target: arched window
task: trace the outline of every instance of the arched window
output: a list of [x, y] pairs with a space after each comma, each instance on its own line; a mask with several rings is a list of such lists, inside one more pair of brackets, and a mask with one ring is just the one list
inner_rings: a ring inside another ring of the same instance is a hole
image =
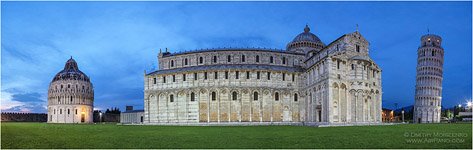
[[70, 88], [70, 84], [68, 84], [68, 88]]
[[435, 56], [435, 51], [432, 51], [432, 56]]
[[203, 62], [203, 57], [199, 57], [199, 64], [202, 64]]
[[170, 102], [174, 102], [174, 96], [171, 94], [169, 98], [170, 98]]
[[69, 115], [70, 113], [70, 109], [69, 108], [67, 112], [68, 112]]
[[60, 109], [60, 114], [62, 114], [62, 109]]
[[286, 58], [284, 56], [282, 59], [282, 63], [285, 64], [286, 64]]
[[254, 101], [256, 101], [258, 100], [258, 93], [256, 92], [254, 92], [254, 97], [253, 95]]
[[213, 56], [213, 62], [216, 63], [217, 63], [217, 56]]
[[232, 95], [232, 100], [237, 100], [237, 92], [233, 92]]
[[245, 55], [242, 55], [241, 60], [243, 62], [247, 61], [245, 59]]
[[54, 114], [56, 114], [56, 109], [54, 109]]
[[354, 64], [351, 64], [351, 69], [354, 70], [355, 68]]
[[270, 56], [270, 63], [271, 63], [275, 62], [273, 60], [273, 56]]
[[211, 97], [212, 101], [215, 101], [216, 99], [216, 93], [214, 92], [212, 92]]
[[187, 65], [188, 65], [188, 59], [186, 57], [184, 60], [184, 64]]
[[275, 94], [275, 101], [279, 101], [279, 93], [277, 91]]
[[170, 62], [170, 67], [174, 67], [174, 61], [172, 59]]
[[298, 95], [296, 94], [294, 94], [294, 101], [297, 102], [298, 100]]
[[195, 93], [193, 91], [191, 94], [191, 101], [195, 101]]
[[229, 54], [227, 57], [227, 62], [231, 62], [231, 56]]
[[256, 59], [255, 57], [257, 63], [258, 61], [259, 63], [259, 55], [256, 55]]
[[73, 96], [71, 96], [70, 99], [71, 103], [73, 100]]
[[77, 114], [77, 109], [75, 109], [75, 114]]

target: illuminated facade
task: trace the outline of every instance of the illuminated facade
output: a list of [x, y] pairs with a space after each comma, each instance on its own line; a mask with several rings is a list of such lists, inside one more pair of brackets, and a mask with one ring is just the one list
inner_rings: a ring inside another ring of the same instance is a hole
[[94, 91], [92, 83], [90, 81], [89, 77], [79, 70], [78, 66], [75, 60], [71, 57], [66, 63], [64, 69], [55, 75], [55, 76], [50, 84], [48, 92], [48, 123], [93, 123], [93, 113]]
[[227, 124], [307, 124], [368, 123], [381, 123], [381, 84], [381, 69], [369, 56], [369, 43], [358, 31], [343, 35], [326, 46], [317, 36], [310, 32], [310, 28], [306, 26], [303, 32], [296, 36], [287, 46], [285, 50], [253, 48], [234, 48], [210, 49], [176, 53], [160, 52], [158, 56], [159, 70], [144, 75], [144, 99], [145, 107], [144, 124], [199, 124], [204, 123]]

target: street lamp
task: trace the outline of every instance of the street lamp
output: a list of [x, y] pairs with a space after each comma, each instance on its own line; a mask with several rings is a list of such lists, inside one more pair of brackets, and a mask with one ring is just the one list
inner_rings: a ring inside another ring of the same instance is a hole
[[404, 109], [400, 112], [402, 112], [402, 123], [404, 123]]
[[100, 120], [100, 124], [102, 121], [102, 112], [99, 112]]

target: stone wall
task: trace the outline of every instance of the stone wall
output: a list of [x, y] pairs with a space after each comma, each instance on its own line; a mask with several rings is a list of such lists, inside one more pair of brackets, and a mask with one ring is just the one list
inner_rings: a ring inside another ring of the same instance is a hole
[[46, 122], [47, 120], [47, 114], [43, 113], [24, 113], [6, 112], [2, 112], [1, 115], [1, 121], [4, 122]]

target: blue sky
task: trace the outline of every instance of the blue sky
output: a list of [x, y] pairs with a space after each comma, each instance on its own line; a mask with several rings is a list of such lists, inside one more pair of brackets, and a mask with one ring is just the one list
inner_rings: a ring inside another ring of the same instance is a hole
[[118, 107], [123, 110], [125, 105], [133, 105], [139, 108], [143, 108], [143, 72], [156, 69], [158, 51], [167, 47], [172, 52], [205, 48], [226, 47], [262, 47], [284, 49], [287, 43], [298, 34], [302, 32], [306, 22], [312, 30], [326, 45], [346, 33], [354, 32], [359, 23], [359, 31], [371, 42], [370, 55], [383, 68], [383, 107], [394, 108], [394, 103], [398, 103], [399, 107], [413, 104], [416, 68], [416, 53], [422, 35], [427, 34], [427, 28], [433, 33], [442, 36], [445, 56], [442, 105], [450, 107], [462, 103], [471, 98], [472, 38], [471, 2], [1, 2], [1, 111], [46, 112], [48, 86], [54, 75], [62, 69], [70, 55], [77, 61], [80, 69], [90, 76], [95, 88], [95, 107], [99, 109]]

